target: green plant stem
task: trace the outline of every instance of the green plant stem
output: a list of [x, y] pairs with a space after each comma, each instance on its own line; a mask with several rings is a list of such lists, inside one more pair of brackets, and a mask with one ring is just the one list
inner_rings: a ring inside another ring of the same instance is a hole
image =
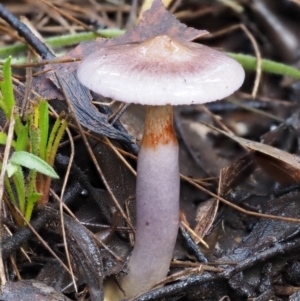
[[[41, 194], [37, 193], [32, 193], [28, 198], [27, 204], [26, 206], [25, 217], [27, 221], [29, 221], [31, 220], [31, 216], [35, 205], [40, 198], [41, 198]], [[24, 224], [26, 224], [25, 222]]]
[[[280, 75], [284, 75], [292, 77], [296, 79], [300, 79], [300, 70], [285, 64], [266, 59], [262, 59], [262, 71], [266, 73], [271, 73]], [[255, 71], [256, 69], [257, 61], [256, 57], [250, 55], [231, 53], [226, 53], [230, 56], [236, 60], [242, 65], [244, 69], [251, 71]]]
[[[83, 41], [88, 41], [97, 38], [96, 34], [92, 32], [84, 32], [80, 33], [72, 34], [48, 38], [45, 39], [45, 43], [51, 47], [56, 48], [73, 45], [77, 44]], [[0, 57], [4, 57], [22, 52], [28, 49], [25, 44], [15, 44], [17, 45], [5, 46], [0, 48]], [[106, 38], [111, 38], [122, 34], [126, 31], [118, 29], [105, 29], [103, 30], [99, 30], [98, 32], [100, 36]]]
[[68, 124], [68, 122], [65, 118], [63, 121], [62, 119], [61, 125], [57, 132], [55, 139], [52, 146], [51, 145], [50, 155], [48, 158], [48, 164], [51, 166], [53, 166], [55, 158], [59, 144], [65, 131]]
[[53, 142], [54, 142], [57, 132], [60, 126], [61, 121], [59, 117], [55, 122], [54, 124], [51, 132], [49, 138], [46, 150], [46, 162], [49, 163], [49, 160], [51, 156]]
[[[53, 166], [58, 147], [59, 147], [59, 143], [61, 139], [68, 124], [68, 118], [64, 119], [59, 118], [56, 121], [51, 132], [48, 143], [46, 153], [46, 159], [47, 163], [51, 166]], [[42, 197], [38, 202], [39, 205], [43, 205], [47, 204], [48, 200], [48, 196], [52, 179], [50, 177], [46, 177], [44, 182], [42, 194]]]
[[14, 184], [17, 192], [18, 200], [18, 206], [20, 210], [24, 215], [25, 212], [25, 207], [26, 203], [25, 196], [25, 185], [24, 176], [21, 168], [20, 165], [15, 165], [17, 166], [17, 170], [13, 177]]
[[[18, 203], [16, 199], [8, 177], [6, 175], [4, 179], [4, 180], [6, 192], [8, 196], [12, 203], [13, 201], [14, 205], [18, 206]], [[1, 163], [1, 167], [2, 169], [2, 165]]]
[[26, 124], [20, 131], [18, 134], [17, 139], [15, 145], [15, 150], [18, 151], [25, 151], [28, 145], [28, 135], [29, 131], [28, 129], [28, 125]]
[[12, 110], [15, 104], [11, 74], [11, 56], [9, 56], [5, 61], [3, 67], [3, 77], [4, 81], [0, 82], [0, 86], [3, 98], [1, 98], [1, 102], [0, 105], [7, 119], [8, 118], [9, 119], [11, 115]]
[[[9, 179], [7, 175], [6, 175], [4, 179], [5, 189], [7, 195], [9, 200], [7, 203], [7, 205], [13, 217], [17, 224], [17, 225], [21, 226], [22, 224], [22, 220], [19, 215], [16, 215], [14, 211], [13, 206], [11, 206], [10, 202], [12, 202], [15, 206], [19, 207], [19, 204], [17, 200]], [[0, 165], [2, 169], [2, 164], [0, 164]]]
[[[12, 80], [11, 63], [11, 57], [9, 56], [5, 61], [3, 65], [3, 80], [0, 81], [0, 107], [9, 121], [11, 114], [13, 110], [15, 105], [15, 101], [14, 97]], [[14, 114], [15, 125], [14, 129], [17, 134], [22, 130], [23, 126], [20, 119], [20, 115], [18, 114]]]
[[43, 197], [42, 196], [41, 194], [36, 192], [35, 189], [35, 185], [37, 177], [37, 174], [35, 170], [30, 170], [29, 173], [29, 181], [27, 191], [27, 200], [25, 212], [25, 219], [26, 217], [27, 221], [30, 221], [33, 209], [35, 205], [39, 198]]
[[31, 126], [30, 124], [29, 130], [30, 142], [31, 148], [30, 153], [34, 154], [34, 155], [38, 156], [39, 154], [40, 148], [39, 150], [40, 144], [40, 130], [37, 128], [32, 124]]
[[48, 138], [49, 128], [49, 119], [48, 104], [45, 100], [41, 100], [39, 104], [39, 121], [40, 141], [40, 158], [44, 160], [46, 160], [46, 151]]
[[35, 189], [35, 185], [37, 172], [34, 170], [30, 170], [29, 173], [29, 182], [27, 188], [27, 198], [33, 193]]

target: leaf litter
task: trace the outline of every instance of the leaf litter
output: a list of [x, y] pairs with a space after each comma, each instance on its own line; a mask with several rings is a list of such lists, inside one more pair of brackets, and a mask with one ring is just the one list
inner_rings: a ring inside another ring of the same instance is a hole
[[[138, 300], [153, 300], [164, 298], [170, 299], [177, 298], [191, 300], [202, 298], [209, 300], [223, 300], [225, 295], [230, 295], [230, 300], [246, 300], [247, 298], [262, 297], [270, 291], [274, 295], [281, 284], [282, 292], [291, 283], [283, 277], [284, 273], [278, 271], [278, 266], [288, 269], [291, 264], [300, 260], [297, 251], [300, 244], [298, 236], [298, 224], [245, 217], [221, 206], [217, 212], [216, 200], [211, 199], [207, 210], [206, 205], [207, 196], [182, 182], [184, 199], [182, 209], [190, 223], [199, 230], [201, 236], [209, 235], [208, 239], [215, 237], [210, 243], [211, 248], [207, 254], [210, 262], [221, 265], [223, 270], [216, 274], [208, 272], [201, 274], [187, 273], [183, 280], [145, 294]], [[281, 143], [272, 146], [233, 135], [230, 138], [249, 148], [250, 152], [239, 149], [235, 155], [218, 153], [216, 143], [221, 138], [208, 131], [205, 135], [201, 135], [201, 143], [195, 137], [198, 128], [185, 118], [186, 126], [181, 135], [185, 140], [185, 145], [189, 150], [182, 150], [181, 162], [189, 166], [188, 175], [207, 176], [207, 170], [209, 175], [219, 176], [219, 186], [216, 179], [212, 180], [212, 189], [233, 203], [265, 213], [299, 218], [298, 204], [299, 194], [296, 187], [288, 187], [299, 182], [299, 167], [298, 158], [291, 154], [297, 152], [293, 146], [280, 151]], [[109, 40], [101, 39], [91, 42], [83, 43], [68, 53], [64, 58], [83, 57], [100, 48], [127, 43], [135, 43], [161, 33], [168, 34], [178, 39], [192, 40], [207, 33], [181, 25], [165, 10], [160, 2], [156, 1], [151, 12], [146, 13], [140, 24], [123, 36]], [[112, 127], [107, 120], [107, 113], [101, 113], [92, 106], [90, 92], [80, 88], [74, 73], [76, 69], [77, 63], [49, 65], [59, 76], [68, 97], [71, 101], [82, 124], [93, 131], [121, 141], [131, 141], [132, 137]], [[108, 150], [104, 148], [96, 148], [101, 164], [107, 163], [105, 169], [116, 193], [120, 192], [122, 199], [129, 197], [135, 180], [130, 178], [125, 170], [114, 169], [110, 177], [110, 166], [115, 160], [112, 154], [109, 162], [104, 162], [106, 157], [100, 156], [102, 152], [107, 154]], [[52, 72], [34, 79], [34, 88], [47, 99], [62, 99], [61, 91]], [[193, 253], [178, 247], [176, 251], [180, 260], [194, 260]], [[119, 244], [112, 244], [112, 248], [121, 252], [124, 235], [128, 229], [120, 224]], [[293, 127], [295, 139], [291, 142], [292, 146], [300, 135], [297, 131], [299, 119], [296, 115], [287, 125]], [[267, 133], [263, 139], [265, 143], [281, 140], [279, 132]], [[206, 146], [208, 154], [205, 158], [197, 153], [200, 145], [209, 140], [210, 144]], [[123, 184], [128, 186], [125, 190], [120, 188], [113, 182], [119, 173], [123, 177]], [[87, 208], [82, 207], [78, 212], [83, 220], [89, 221], [90, 217]], [[281, 183], [285, 189], [274, 191], [275, 182]], [[101, 190], [102, 203], [109, 201], [106, 193]], [[93, 195], [101, 194], [99, 190], [86, 186]], [[105, 267], [109, 270], [108, 254], [104, 254]], [[73, 181], [78, 190], [84, 188], [78, 181]], [[73, 250], [74, 258], [81, 256], [79, 250]], [[85, 182], [94, 181], [82, 173]], [[196, 113], [196, 122], [204, 118]], [[200, 217], [195, 220], [195, 207]], [[105, 220], [113, 220], [108, 212]], [[222, 107], [226, 109], [225, 103], [217, 103]], [[206, 219], [202, 229], [199, 225]], [[73, 180], [80, 178], [73, 175]], [[175, 264], [171, 271], [176, 271]], [[81, 169], [86, 171], [84, 164]], [[189, 132], [189, 127], [195, 132]], [[260, 123], [259, 117], [255, 122]], [[98, 220], [94, 216], [93, 222]], [[199, 171], [203, 168], [204, 172]]]

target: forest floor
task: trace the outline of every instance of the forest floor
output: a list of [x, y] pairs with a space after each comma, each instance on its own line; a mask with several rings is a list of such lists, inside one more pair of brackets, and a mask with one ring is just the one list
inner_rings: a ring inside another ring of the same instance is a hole
[[[18, 128], [27, 129], [25, 150], [34, 153], [35, 143], [42, 146], [43, 132], [47, 128], [42, 122], [42, 98], [49, 103], [49, 132], [56, 124], [61, 140], [57, 138], [46, 161], [51, 164], [61, 179], [50, 179], [49, 176], [34, 172], [23, 161], [11, 177], [0, 174], [0, 190], [4, 203], [1, 206], [1, 240], [2, 257], [0, 261], [1, 300], [102, 300], [104, 295], [103, 283], [126, 271], [126, 259], [134, 245], [136, 160], [143, 131], [144, 107], [139, 105], [126, 106], [95, 94], [84, 94], [73, 72], [77, 70], [78, 62], [89, 54], [112, 45], [139, 43], [159, 34], [170, 35], [176, 39], [204, 44], [229, 54], [239, 61], [247, 72], [242, 87], [226, 99], [202, 105], [178, 106], [174, 109], [174, 125], [179, 142], [179, 165], [180, 165], [180, 228], [168, 278], [134, 300], [300, 300], [300, 79], [298, 68], [300, 59], [300, 0], [170, 0], [166, 11], [158, 4], [153, 13], [140, 13], [147, 1], [108, 0], [2, 0], [0, 5], [0, 65], [11, 55], [14, 102], [13, 109], [20, 120], [1, 112], [1, 166], [5, 166], [8, 155], [21, 148], [23, 137]], [[26, 209], [34, 199], [37, 202], [28, 226], [21, 213], [29, 218], [32, 208]], [[202, 29], [210, 33], [200, 37]], [[8, 94], [2, 89], [1, 100]], [[1, 82], [6, 70], [0, 71]], [[68, 131], [63, 135], [63, 129], [68, 124]], [[24, 199], [23, 212], [20, 199]]]

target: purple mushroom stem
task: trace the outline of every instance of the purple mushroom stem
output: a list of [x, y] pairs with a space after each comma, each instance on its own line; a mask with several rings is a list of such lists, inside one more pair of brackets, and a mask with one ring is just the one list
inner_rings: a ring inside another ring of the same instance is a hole
[[134, 296], [150, 287], [160, 280], [167, 276], [172, 257], [178, 231], [179, 221], [179, 179], [178, 152], [178, 144], [173, 127], [173, 108], [169, 105], [164, 106], [149, 106], [147, 109], [143, 139], [142, 140], [138, 158], [136, 196], [137, 219], [136, 226], [135, 245], [128, 264], [128, 274], [122, 278], [121, 284], [127, 296]]

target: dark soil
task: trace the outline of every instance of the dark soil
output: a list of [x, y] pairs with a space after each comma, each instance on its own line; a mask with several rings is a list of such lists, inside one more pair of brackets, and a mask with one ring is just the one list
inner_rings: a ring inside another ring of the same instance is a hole
[[[300, 300], [300, 240], [298, 219], [300, 223], [300, 172], [297, 165], [291, 164], [292, 156], [297, 162], [300, 151], [300, 86], [298, 81], [284, 76], [263, 73], [258, 77], [256, 71], [247, 71], [245, 82], [238, 92], [224, 100], [205, 105], [176, 107], [174, 122], [180, 146], [181, 190], [181, 225], [168, 280], [165, 286], [151, 290], [135, 300], [228, 300], [237, 301]], [[86, 137], [97, 163], [93, 161], [73, 118], [71, 129], [75, 145], [75, 155], [70, 174], [66, 174], [71, 152], [69, 139], [66, 134], [55, 161], [55, 168], [61, 178], [52, 182], [48, 205], [35, 208], [31, 225], [62, 262], [57, 260], [27, 226], [19, 228], [15, 225], [13, 216], [6, 206], [2, 216], [2, 256], [5, 266], [6, 285], [2, 289], [0, 300], [103, 300], [103, 280], [126, 271], [126, 259], [132, 248], [132, 231], [127, 221], [135, 222], [135, 176], [126, 164], [134, 169], [143, 127], [144, 107], [130, 105], [119, 119], [110, 118], [119, 109], [119, 105], [90, 107], [90, 103], [82, 102], [73, 111], [88, 133]], [[190, 27], [209, 30], [210, 34], [195, 41], [229, 52], [249, 54], [295, 66], [299, 65], [300, 53], [300, 1], [247, 0], [227, 1], [174, 0], [169, 9], [179, 21]], [[4, 1], [0, 3], [16, 17], [16, 23], [5, 23], [4, 9], [0, 5], [0, 47], [17, 43], [23, 39], [44, 59], [54, 58], [48, 48], [39, 41], [30, 42], [18, 22], [18, 17], [25, 16], [29, 22], [44, 38], [83, 31], [84, 27], [39, 1]], [[142, 1], [106, 1], [62, 0], [52, 2], [64, 12], [86, 24], [92, 30], [111, 28], [131, 29], [136, 21]], [[14, 75], [29, 88], [44, 95], [58, 113], [62, 110], [70, 111], [56, 79], [49, 76], [51, 81], [44, 75], [28, 79], [28, 68], [13, 68]], [[64, 178], [68, 179], [62, 202], [71, 210], [64, 210], [63, 221], [65, 233], [62, 234], [62, 217], [56, 195], [61, 196]], [[60, 74], [66, 70], [64, 85], [72, 84], [71, 67], [61, 64], [56, 67]], [[16, 82], [16, 97], [21, 108], [26, 89]], [[55, 49], [55, 52], [87, 51], [84, 46]], [[234, 135], [233, 139], [208, 127], [207, 123]], [[120, 214], [112, 199], [117, 201], [128, 217], [126, 221]], [[266, 145], [282, 150], [276, 157]], [[250, 144], [235, 137], [241, 137], [261, 144]], [[94, 99], [103, 103], [109, 101], [94, 95]], [[65, 243], [68, 247], [70, 265], [65, 252]], [[72, 267], [73, 279], [65, 266]], [[34, 67], [31, 72], [41, 71], [42, 67]], [[5, 122], [2, 117], [1, 127], [6, 131]], [[198, 241], [201, 236], [208, 246]], [[103, 47], [95, 41], [93, 47]], [[127, 163], [121, 160], [117, 153], [121, 154]], [[19, 250], [24, 248], [28, 258]], [[260, 84], [255, 92], [255, 81]], [[71, 96], [71, 105], [77, 106]], [[10, 229], [12, 236], [7, 234], [6, 228]], [[27, 53], [17, 54], [28, 58]], [[218, 202], [216, 195], [222, 198]]]

